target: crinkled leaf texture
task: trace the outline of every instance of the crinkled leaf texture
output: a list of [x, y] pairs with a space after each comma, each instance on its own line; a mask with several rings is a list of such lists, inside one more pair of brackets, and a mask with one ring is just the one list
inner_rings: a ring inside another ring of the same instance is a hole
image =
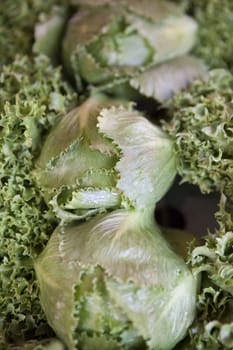
[[219, 210], [216, 214], [219, 227], [215, 232], [215, 234], [209, 234], [206, 239], [205, 245], [197, 247], [192, 251], [191, 260], [193, 268], [198, 272], [206, 272], [209, 279], [216, 285], [233, 296], [233, 255], [232, 251], [233, 239], [233, 229], [232, 206], [232, 201], [223, 194], [220, 196]]
[[104, 215], [98, 216], [86, 222], [59, 227], [55, 230], [45, 250], [35, 262], [35, 267], [40, 286], [41, 296], [41, 302], [50, 324], [60, 338], [64, 340], [69, 349], [87, 349], [86, 344], [98, 344], [99, 348], [110, 349], [133, 349], [140, 345], [146, 344], [149, 349], [169, 350], [185, 336], [187, 329], [194, 319], [197, 282], [181, 257], [177, 256], [167, 243], [154, 221], [152, 212], [118, 210]]
[[174, 141], [174, 147], [179, 159], [178, 166], [178, 171], [182, 177], [182, 181], [187, 181], [198, 185], [202, 192], [221, 191], [232, 197], [233, 193], [233, 168], [232, 164], [233, 152], [232, 132], [233, 120], [233, 105], [232, 101], [233, 87], [233, 77], [231, 73], [223, 69], [216, 69], [209, 72], [207, 79], [198, 79], [193, 82], [189, 88], [176, 95], [170, 104], [171, 110], [171, 122], [164, 124], [164, 128]]
[[[119, 106], [120, 101], [109, 100], [104, 95], [91, 97], [80, 106], [65, 115], [50, 133], [44, 145], [35, 170], [40, 185], [44, 190], [45, 197], [50, 201], [57, 215], [65, 222], [84, 218], [104, 210], [122, 207], [132, 207], [140, 209], [154, 207], [155, 203], [164, 195], [170, 186], [176, 174], [176, 159], [171, 141], [161, 130], [150, 122], [131, 106]], [[107, 108], [112, 103], [115, 107]]]
[[203, 58], [210, 68], [222, 68], [229, 69], [232, 73], [233, 69], [232, 50], [233, 40], [232, 36], [233, 26], [232, 14], [233, 8], [233, 2], [230, 0], [221, 0], [223, 1], [215, 0], [209, 1], [193, 0], [189, 2], [190, 9], [199, 26], [197, 43], [194, 49], [196, 55]]
[[53, 16], [55, 9], [59, 8], [62, 13], [66, 13], [67, 4], [67, 0], [23, 0], [25, 1], [17, 0], [10, 2], [7, 0], [1, 0], [0, 5], [0, 62], [1, 70], [3, 65], [11, 63], [15, 60], [16, 55], [32, 55], [32, 43], [34, 39], [34, 30], [35, 26], [38, 22], [40, 17]]
[[233, 277], [233, 252], [232, 254], [233, 238], [232, 201], [222, 193], [219, 204], [219, 211], [215, 214], [217, 219], [218, 225], [214, 233], [210, 233], [205, 238], [204, 245], [193, 248], [189, 257], [192, 270], [195, 275], [202, 275], [202, 283], [199, 290], [196, 303], [197, 315], [187, 338], [187, 342], [184, 343], [184, 347], [178, 348], [183, 350], [188, 349], [192, 350], [201, 349], [213, 350], [232, 349], [233, 345], [233, 319], [232, 315]]
[[53, 215], [44, 202], [40, 189], [33, 176], [34, 158], [40, 150], [42, 136], [58, 117], [63, 114], [76, 103], [76, 95], [68, 84], [62, 80], [60, 68], [53, 68], [45, 57], [39, 56], [34, 59], [18, 56], [13, 63], [2, 68], [0, 83], [0, 127], [1, 131], [0, 144], [0, 165], [1, 169], [0, 184], [0, 301], [0, 348], [3, 349], [1, 338], [3, 337], [5, 343], [10, 340], [14, 342], [26, 340], [39, 335], [43, 337], [45, 333], [49, 333], [44, 314], [41, 308], [38, 296], [38, 286], [31, 260], [36, 257], [46, 244], [49, 236], [54, 230], [55, 220]]

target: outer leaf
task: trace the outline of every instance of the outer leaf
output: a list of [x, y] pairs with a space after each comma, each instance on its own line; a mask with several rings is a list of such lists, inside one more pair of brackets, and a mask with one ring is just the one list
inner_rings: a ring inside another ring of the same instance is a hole
[[173, 150], [173, 145], [169, 138], [157, 127], [141, 116], [139, 112], [131, 109], [117, 108], [113, 108], [108, 110], [103, 110], [99, 119], [99, 128], [102, 133], [113, 140], [114, 144], [120, 149], [120, 159], [117, 164], [116, 168], [120, 176], [117, 182], [117, 186], [134, 204], [137, 209], [153, 208], [155, 203], [164, 195], [170, 186], [176, 174], [176, 159]]
[[25, 342], [21, 344], [16, 345], [14, 344], [8, 344], [4, 343], [3, 346], [1, 343], [2, 348], [0, 349], [5, 350], [65, 350], [65, 347], [63, 343], [57, 339], [53, 338], [47, 338], [49, 339], [37, 340], [33, 340]]
[[120, 102], [118, 101], [111, 100], [103, 95], [96, 95], [91, 97], [79, 106], [73, 109], [64, 116], [60, 120], [55, 127], [51, 130], [46, 139], [41, 153], [37, 161], [38, 167], [45, 167], [47, 163], [58, 156], [72, 145], [76, 141], [86, 138], [86, 142], [89, 142], [91, 149], [100, 151], [103, 153], [109, 154], [114, 153], [113, 148], [110, 143], [103, 139], [98, 133], [96, 126], [96, 120], [100, 111], [103, 107], [107, 107], [112, 104], [117, 104]]
[[[173, 348], [175, 344], [185, 336], [187, 329], [190, 324], [190, 315], [194, 312], [195, 298], [195, 288], [193, 284], [193, 278], [190, 274], [189, 278], [188, 276], [169, 292], [160, 288], [144, 288], [136, 287], [131, 284], [125, 285], [122, 286], [115, 282], [110, 282], [106, 284], [114, 301], [122, 307], [126, 315], [131, 319], [132, 319], [135, 326], [144, 339], [148, 339], [147, 342], [149, 349], [155, 349], [168, 350]], [[189, 299], [191, 295], [193, 295], [193, 299]]]
[[79, 336], [80, 342], [81, 344], [80, 345], [83, 350], [94, 350], [98, 349], [105, 350], [120, 350], [121, 348], [119, 343], [117, 340], [107, 339], [109, 338], [105, 335], [104, 334], [100, 335], [88, 336], [87, 334], [83, 334], [80, 338]]
[[109, 5], [118, 7], [119, 4], [129, 12], [133, 12], [138, 15], [149, 19], [154, 21], [158, 20], [159, 21], [164, 18], [168, 15], [180, 15], [182, 12], [181, 8], [177, 6], [170, 1], [159, 1], [157, 0], [152, 2], [149, 0], [141, 0], [143, 1], [135, 0], [119, 0], [116, 4], [115, 0], [70, 0], [74, 4], [80, 4], [86, 6]]
[[[66, 149], [62, 152], [56, 157], [51, 159], [46, 166], [45, 170], [39, 171], [39, 181], [41, 186], [53, 190], [54, 188], [58, 188], [63, 185], [67, 185], [78, 184], [82, 181], [82, 177], [86, 177], [87, 173], [93, 170], [96, 171], [105, 169], [108, 170], [114, 166], [116, 159], [114, 156], [103, 155], [99, 151], [90, 149], [90, 146], [83, 137], [79, 138]], [[93, 180], [94, 184], [90, 181], [89, 185], [90, 187], [94, 185], [98, 186], [105, 185], [99, 176], [100, 183], [96, 185], [96, 180], [94, 177]]]
[[160, 102], [163, 102], [172, 97], [176, 93], [185, 88], [195, 79], [199, 78], [204, 79], [207, 77], [207, 68], [202, 61], [194, 57], [190, 56], [183, 56], [168, 61], [157, 66], [155, 66], [147, 70], [135, 77], [130, 80], [130, 85], [134, 88], [138, 90], [143, 95], [147, 97], [151, 97]]

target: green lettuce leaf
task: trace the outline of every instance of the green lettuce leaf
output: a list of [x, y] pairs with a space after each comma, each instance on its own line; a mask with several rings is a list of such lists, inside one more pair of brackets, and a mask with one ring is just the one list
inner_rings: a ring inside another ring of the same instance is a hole
[[132, 78], [129, 83], [134, 89], [139, 90], [140, 94], [150, 98], [153, 98], [158, 101], [162, 103], [168, 99], [172, 98], [174, 94], [186, 88], [190, 85], [192, 81], [198, 78], [204, 79], [207, 75], [207, 68], [202, 61], [194, 57], [189, 55], [185, 55], [180, 57], [169, 60], [164, 63], [152, 67], [146, 70], [137, 76]]
[[160, 129], [144, 118], [139, 112], [122, 108], [113, 108], [101, 111], [99, 119], [99, 128], [102, 133], [111, 139], [116, 146], [120, 149], [120, 158], [116, 165], [116, 169], [120, 176], [117, 182], [117, 186], [130, 200], [137, 209], [153, 208], [156, 202], [158, 202], [167, 191], [171, 185], [176, 174], [176, 158], [173, 152], [173, 144]]

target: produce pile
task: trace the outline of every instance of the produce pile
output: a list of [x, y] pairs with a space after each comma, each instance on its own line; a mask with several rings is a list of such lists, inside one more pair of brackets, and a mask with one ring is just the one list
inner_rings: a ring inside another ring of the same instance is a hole
[[[169, 0], [23, 0], [1, 0], [0, 5], [0, 154], [1, 170], [0, 185], [0, 350], [212, 350], [233, 349], [233, 74], [233, 2], [229, 0]], [[200, 234], [161, 220], [158, 214], [161, 203], [178, 181], [173, 202], [178, 211], [184, 182], [198, 190], [203, 198], [210, 194], [216, 194], [218, 209], [214, 215], [217, 225], [213, 231], [205, 226], [205, 236], [197, 239]]]

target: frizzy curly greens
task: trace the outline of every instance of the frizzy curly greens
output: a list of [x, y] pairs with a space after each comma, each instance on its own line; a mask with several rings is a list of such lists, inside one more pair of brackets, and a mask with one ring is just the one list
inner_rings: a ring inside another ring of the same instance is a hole
[[52, 68], [45, 57], [38, 57], [34, 59], [18, 56], [12, 64], [4, 67], [1, 73], [0, 89], [1, 93], [1, 117], [0, 121], [1, 129], [0, 145], [1, 149], [0, 157], [1, 171], [0, 194], [0, 239], [1, 243], [0, 252], [0, 302], [1, 326], [3, 337], [14, 341], [18, 338], [22, 339], [46, 333], [46, 323], [38, 297], [38, 289], [32, 264], [33, 260], [47, 242], [49, 233], [53, 230], [55, 224], [53, 215], [46, 205], [41, 195], [40, 191], [33, 178], [32, 171], [35, 156], [38, 152], [42, 134], [54, 123], [57, 118], [74, 104], [76, 100], [76, 96], [68, 85], [62, 81], [60, 69]]
[[171, 118], [170, 122], [163, 123], [164, 128], [175, 142], [175, 150], [179, 158], [178, 171], [182, 177], [182, 181], [187, 181], [199, 186], [202, 191], [206, 193], [223, 190], [227, 194], [233, 196], [233, 169], [232, 165], [233, 149], [232, 135], [233, 117], [233, 106], [232, 102], [233, 84], [233, 77], [230, 72], [222, 69], [211, 70], [207, 79], [194, 81], [189, 88], [182, 92], [177, 94], [170, 103], [170, 112]]

